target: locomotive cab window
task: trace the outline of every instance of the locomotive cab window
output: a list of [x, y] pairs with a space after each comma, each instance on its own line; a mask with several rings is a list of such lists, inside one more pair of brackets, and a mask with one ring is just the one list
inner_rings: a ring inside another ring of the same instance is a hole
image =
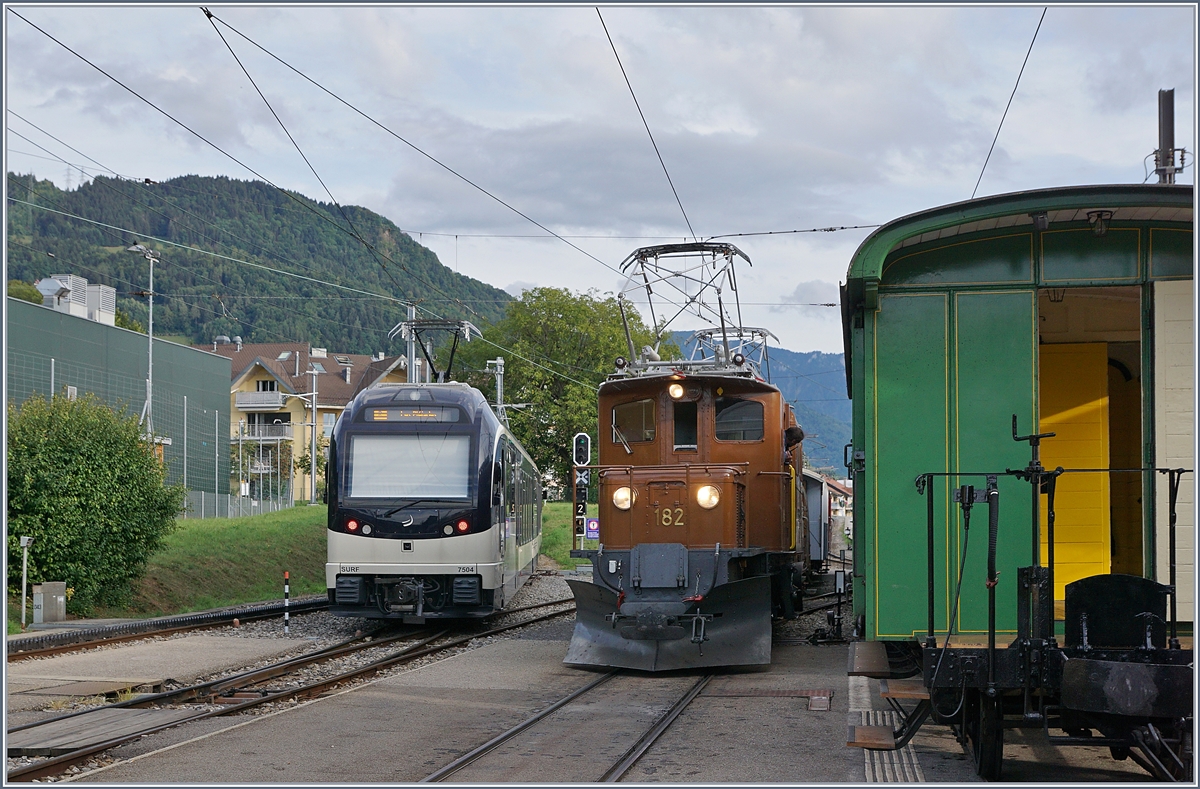
[[695, 451], [697, 447], [697, 427], [698, 411], [696, 402], [674, 402], [673, 406], [674, 412], [673, 418], [674, 424], [674, 451]]
[[632, 443], [653, 441], [655, 437], [655, 403], [651, 398], [618, 405], [613, 409], [613, 435], [612, 440], [614, 444]]
[[761, 441], [764, 436], [764, 410], [761, 402], [730, 397], [717, 397], [715, 403], [715, 439], [722, 441]]

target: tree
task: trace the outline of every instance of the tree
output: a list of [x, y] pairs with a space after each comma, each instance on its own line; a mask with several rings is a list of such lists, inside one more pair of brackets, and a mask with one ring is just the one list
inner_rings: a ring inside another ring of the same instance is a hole
[[35, 286], [20, 280], [9, 280], [7, 286], [7, 296], [27, 301], [32, 303], [41, 305], [43, 301], [42, 295]]
[[115, 313], [114, 326], [141, 333], [147, 333], [143, 324], [129, 316], [123, 309], [117, 308]]
[[[499, 354], [505, 358], [505, 403], [529, 405], [508, 410], [511, 428], [544, 473], [548, 473], [557, 488], [570, 489], [571, 439], [576, 432], [586, 432], [595, 439], [597, 430], [597, 387], [614, 368], [615, 357], [629, 354], [618, 302], [613, 296], [601, 297], [595, 289], [577, 295], [566, 289], [540, 288], [525, 291], [519, 301], [511, 302], [503, 319], [485, 332], [484, 338], [507, 350], [476, 340], [458, 350], [466, 356], [464, 367], [483, 368], [483, 357]], [[653, 337], [636, 312], [626, 307], [635, 348], [653, 343]], [[659, 348], [664, 359], [679, 353], [674, 344]], [[494, 397], [494, 385], [478, 377], [474, 381]]]
[[97, 605], [119, 606], [127, 603], [132, 595], [131, 582], [142, 576], [148, 559], [175, 524], [175, 518], [183, 509], [186, 492], [182, 486], [166, 486], [166, 469], [144, 437], [136, 416], [118, 414], [92, 395], [75, 400], [55, 396], [50, 402], [37, 394], [18, 407], [8, 406], [8, 584], [10, 592], [20, 590], [22, 553], [18, 536], [34, 536], [29, 555], [30, 581], [65, 581], [74, 591], [67, 606], [73, 613], [90, 614]]

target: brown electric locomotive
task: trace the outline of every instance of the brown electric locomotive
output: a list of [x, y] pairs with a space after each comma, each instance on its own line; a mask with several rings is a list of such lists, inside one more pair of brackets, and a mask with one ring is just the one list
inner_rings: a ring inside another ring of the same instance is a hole
[[[684, 668], [767, 664], [770, 660], [772, 614], [791, 616], [805, 560], [807, 522], [803, 492], [798, 492], [803, 434], [779, 389], [762, 379], [753, 352], [765, 353], [767, 331], [739, 328], [699, 332], [685, 344], [695, 350], [690, 360], [660, 361], [649, 347], [635, 361], [617, 359], [617, 371], [599, 387], [599, 465], [593, 471], [598, 483], [600, 546], [572, 554], [592, 560], [593, 581], [569, 581], [577, 603], [577, 625], [564, 663], [582, 666], [622, 667], [654, 671]], [[634, 254], [657, 259], [684, 246], [690, 251], [742, 254], [729, 244], [690, 244], [648, 248]]]

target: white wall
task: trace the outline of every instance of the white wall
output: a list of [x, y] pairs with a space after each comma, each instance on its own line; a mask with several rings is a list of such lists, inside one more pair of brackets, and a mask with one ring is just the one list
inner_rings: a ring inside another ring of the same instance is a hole
[[[1154, 282], [1155, 436], [1157, 467], [1195, 469], [1194, 426], [1195, 417], [1194, 366], [1193, 281], [1186, 280]], [[1194, 621], [1194, 510], [1196, 478], [1194, 473], [1183, 476], [1177, 504], [1177, 558], [1178, 616], [1181, 621]], [[1156, 510], [1157, 578], [1160, 583], [1168, 583], [1169, 509], [1167, 475], [1156, 475]]]

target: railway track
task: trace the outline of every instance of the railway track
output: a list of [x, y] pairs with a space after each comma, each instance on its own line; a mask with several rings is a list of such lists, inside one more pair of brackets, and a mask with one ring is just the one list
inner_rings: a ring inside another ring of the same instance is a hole
[[[378, 639], [352, 638], [316, 651], [231, 676], [65, 715], [8, 729], [10, 744], [12, 734], [58, 723], [70, 718], [81, 718], [86, 729], [86, 716], [90, 714], [99, 720], [97, 713], [126, 708], [168, 708], [173, 705], [204, 704], [205, 708], [162, 724], [153, 724], [10, 771], [7, 775], [8, 781], [29, 781], [58, 775], [100, 753], [143, 736], [188, 722], [242, 712], [257, 706], [292, 699], [313, 698], [341, 685], [420, 658], [460, 646], [473, 640], [494, 635], [574, 612], [573, 598], [566, 598], [502, 611], [501, 616], [553, 606], [572, 604], [569, 607], [477, 632], [447, 638], [449, 631], [408, 631]], [[330, 661], [367, 650], [377, 650], [410, 639], [396, 650], [345, 671], [283, 689], [263, 688], [263, 684], [319, 663]], [[215, 709], [210, 706], [215, 702], [221, 705]]]
[[67, 653], [105, 645], [181, 632], [225, 626], [236, 620], [247, 621], [282, 616], [285, 610], [294, 615], [328, 609], [328, 600], [324, 595], [290, 601], [286, 607], [283, 601], [252, 605], [238, 606], [211, 611], [165, 617], [65, 632], [59, 632], [8, 641], [6, 645], [7, 662]]
[[[623, 670], [615, 670], [604, 674], [588, 684], [571, 692], [525, 720], [422, 779], [421, 783], [440, 782], [481, 761], [501, 746], [512, 741], [550, 716], [577, 701], [621, 674]], [[654, 744], [704, 688], [712, 677], [713, 673], [706, 673], [693, 681], [682, 695], [644, 731], [640, 737], [623, 752], [621, 756], [597, 777], [578, 777], [574, 780], [590, 780], [601, 783], [618, 782]], [[528, 754], [522, 754], [523, 758], [528, 758]]]

